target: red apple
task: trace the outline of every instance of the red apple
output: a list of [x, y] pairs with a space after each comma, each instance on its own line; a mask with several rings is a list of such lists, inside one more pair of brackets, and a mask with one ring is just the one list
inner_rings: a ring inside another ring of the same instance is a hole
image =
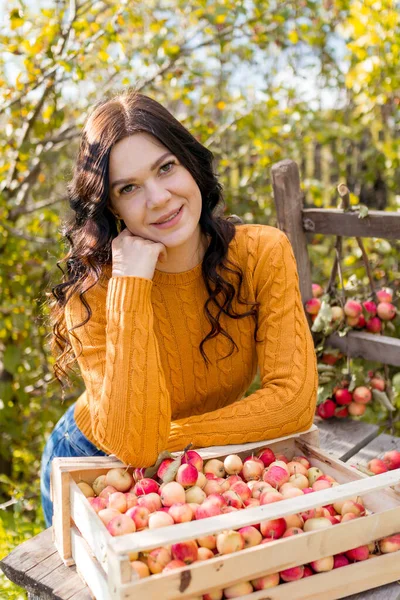
[[188, 565], [196, 561], [198, 556], [198, 548], [197, 543], [193, 540], [187, 540], [189, 541], [175, 543], [171, 547], [171, 554], [174, 560], [179, 560], [183, 561], [187, 565]]
[[338, 555], [334, 555], [334, 564], [333, 568], [337, 568], [348, 565], [349, 563], [349, 561], [345, 554], [336, 554]]
[[223, 477], [225, 476], [225, 472], [224, 463], [221, 461], [217, 459], [212, 459], [208, 461], [207, 461], [205, 465], [204, 466], [204, 474], [210, 473], [214, 475], [216, 477]]
[[396, 307], [392, 304], [388, 302], [382, 302], [378, 304], [377, 309], [377, 314], [379, 318], [385, 321], [387, 321], [391, 320], [395, 317], [397, 312]]
[[162, 505], [161, 499], [158, 494], [153, 492], [145, 495], [138, 498], [138, 505], [146, 507], [149, 511], [151, 513], [161, 509]]
[[165, 458], [161, 463], [157, 471], [157, 475], [162, 481], [166, 473], [172, 462], [174, 462], [174, 458]]
[[353, 394], [353, 399], [354, 401], [362, 404], [366, 404], [370, 402], [372, 398], [372, 395], [370, 389], [365, 386], [359, 386], [354, 389]]
[[363, 545], [350, 550], [349, 550], [345, 552], [346, 557], [350, 560], [357, 561], [362, 561], [368, 559], [369, 555], [369, 550], [368, 545]]
[[182, 458], [181, 464], [188, 464], [192, 465], [196, 468], [199, 473], [203, 470], [203, 460], [199, 453], [194, 450], [187, 450], [189, 451], [185, 452]]
[[288, 470], [283, 469], [279, 466], [270, 466], [266, 472], [265, 470], [263, 477], [263, 481], [270, 484], [273, 488], [278, 488], [285, 483], [289, 481], [289, 477]]
[[324, 557], [320, 559], [313, 561], [310, 562], [310, 565], [313, 570], [318, 573], [323, 572], [331, 571], [334, 567], [334, 557], [332, 556], [327, 556], [329, 557]]
[[283, 536], [285, 532], [287, 527], [286, 522], [284, 518], [280, 518], [276, 519], [268, 520], [260, 523], [260, 530], [263, 537], [267, 538], [278, 539]]
[[381, 321], [378, 317], [374, 317], [366, 321], [366, 328], [369, 332], [374, 333], [378, 333], [381, 331], [382, 327]]
[[302, 565], [298, 566], [286, 569], [280, 572], [280, 576], [283, 581], [286, 582], [294, 581], [298, 580], [302, 578], [304, 573], [304, 567], [305, 566]]
[[362, 306], [359, 302], [352, 300], [348, 300], [345, 305], [344, 308], [344, 312], [346, 316], [351, 317], [359, 317], [362, 312]]
[[130, 563], [133, 571], [137, 574], [140, 579], [143, 578], [150, 576], [150, 572], [147, 564], [146, 564], [140, 560], [135, 560], [137, 561], [131, 561]]
[[332, 399], [328, 398], [323, 402], [318, 405], [317, 410], [317, 415], [324, 419], [332, 418], [335, 414], [336, 404]]
[[387, 451], [384, 455], [382, 460], [387, 466], [389, 470], [397, 469], [400, 468], [400, 451], [398, 450], [390, 450], [392, 451]]
[[279, 583], [280, 578], [279, 573], [274, 573], [252, 580], [251, 583], [255, 591], [270, 589], [268, 588], [276, 587]]
[[173, 481], [163, 485], [162, 489], [160, 493], [161, 501], [163, 506], [168, 507], [172, 506], [172, 504], [180, 503], [184, 503], [186, 499], [185, 494], [185, 490], [182, 485], [177, 482]]
[[269, 448], [263, 448], [258, 454], [258, 458], [260, 458], [264, 464], [265, 467], [267, 467], [273, 462], [276, 460], [274, 452]]
[[220, 533], [216, 536], [216, 544], [218, 552], [223, 555], [235, 552], [243, 549], [245, 544], [242, 536], [239, 532], [231, 530], [227, 530]]
[[365, 413], [366, 409], [366, 405], [365, 404], [361, 404], [357, 402], [353, 402], [348, 405], [348, 413], [352, 416], [361, 416]]
[[190, 464], [181, 464], [178, 469], [176, 476], [176, 481], [182, 485], [185, 489], [193, 486], [196, 484], [198, 477], [198, 471], [194, 465]]
[[133, 533], [137, 530], [134, 522], [127, 514], [121, 514], [115, 517], [110, 520], [106, 526], [108, 530], [112, 536], [117, 536], [124, 535], [129, 533]]
[[400, 550], [400, 533], [398, 533], [393, 535], [385, 537], [378, 542], [381, 553], [389, 553], [394, 552]]
[[189, 504], [185, 503], [178, 503], [173, 505], [169, 508], [168, 512], [172, 517], [175, 523], [182, 523], [191, 521], [193, 518], [193, 512]]
[[305, 303], [305, 310], [308, 314], [313, 315], [317, 315], [320, 309], [321, 305], [321, 301], [317, 298], [312, 298]]
[[375, 474], [380, 474], [388, 471], [389, 470], [387, 465], [383, 460], [376, 458], [369, 461], [367, 466], [368, 470]]
[[261, 543], [262, 537], [261, 533], [253, 526], [244, 526], [237, 531], [242, 535], [244, 542], [244, 548], [246, 548], [258, 545]]
[[368, 317], [376, 317], [377, 307], [374, 301], [366, 301], [364, 302], [363, 303], [363, 307], [368, 314]]
[[353, 399], [352, 394], [349, 390], [344, 388], [341, 388], [335, 391], [335, 399], [337, 404], [341, 406], [343, 405], [347, 405], [351, 403]]
[[135, 506], [127, 510], [125, 514], [131, 518], [135, 523], [137, 530], [145, 529], [148, 525], [149, 518], [150, 512], [146, 507], [140, 506]]
[[239, 598], [247, 595], [253, 593], [253, 587], [249, 581], [245, 581], [243, 582], [237, 583], [224, 589], [224, 597], [228, 600], [235, 598]]
[[379, 377], [372, 377], [370, 381], [370, 385], [372, 389], [375, 389], [380, 391], [384, 391], [386, 387], [385, 380]]
[[87, 499], [96, 513], [100, 513], [99, 512], [107, 507], [107, 502], [105, 498], [97, 497], [88, 497]]
[[154, 548], [147, 556], [149, 570], [153, 574], [161, 573], [167, 564], [172, 560], [170, 551], [164, 547]]
[[171, 515], [166, 512], [162, 511], [157, 511], [153, 513], [150, 513], [148, 523], [148, 529], [155, 529], [175, 524]]

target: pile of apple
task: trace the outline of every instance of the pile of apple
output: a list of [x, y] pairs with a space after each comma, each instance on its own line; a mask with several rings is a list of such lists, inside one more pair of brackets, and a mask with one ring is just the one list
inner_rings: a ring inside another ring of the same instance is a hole
[[350, 391], [349, 388], [350, 381], [344, 379], [333, 389], [332, 396], [323, 401], [317, 406], [316, 413], [320, 418], [327, 419], [333, 417], [344, 418], [350, 416], [362, 416], [366, 409], [367, 404], [371, 402], [373, 397], [372, 390], [377, 390], [381, 392], [385, 391], [386, 385], [385, 380], [377, 375], [372, 374], [367, 385], [359, 386]]
[[382, 459], [377, 457], [369, 461], [367, 465], [367, 471], [369, 471], [369, 474], [380, 474], [389, 471], [389, 470], [400, 469], [400, 450], [391, 450], [384, 453]]
[[[306, 456], [295, 456], [290, 460], [282, 454], [276, 454], [268, 447], [242, 460], [238, 455], [229, 455], [224, 460], [212, 459], [204, 463], [202, 457], [194, 450], [185, 451], [179, 459], [169, 458], [162, 460], [154, 477], [144, 477], [144, 469], [135, 469], [132, 476], [128, 469], [114, 468], [96, 478], [91, 485], [83, 481], [78, 484], [88, 501], [110, 533], [115, 536], [187, 522], [272, 503], [330, 488], [339, 484], [333, 477], [326, 475], [317, 467], [312, 466]], [[268, 544], [280, 539], [330, 527], [368, 514], [360, 497], [350, 499], [289, 516], [265, 521], [236, 530], [226, 530], [217, 534], [153, 549], [147, 552], [130, 553], [131, 565], [140, 578], [168, 571], [261, 544]], [[200, 599], [211, 600], [236, 597], [329, 570], [354, 562], [368, 559], [376, 552], [386, 553], [400, 550], [400, 533], [371, 544], [350, 549], [345, 553], [327, 557], [282, 571], [205, 594]]]
[[[393, 303], [393, 290], [390, 288], [384, 288], [377, 291], [376, 295], [378, 303], [373, 302], [372, 300], [360, 301], [352, 299], [347, 300], [343, 308], [340, 306], [331, 306], [332, 313], [331, 322], [332, 326], [340, 328], [343, 323], [348, 327], [354, 328], [358, 330], [365, 330], [371, 333], [380, 333], [383, 327], [383, 323], [391, 321], [396, 317], [397, 310]], [[313, 323], [317, 317], [321, 307], [321, 298], [324, 293], [322, 287], [318, 284], [312, 283], [312, 289], [313, 297], [305, 303], [305, 310], [310, 315]]]

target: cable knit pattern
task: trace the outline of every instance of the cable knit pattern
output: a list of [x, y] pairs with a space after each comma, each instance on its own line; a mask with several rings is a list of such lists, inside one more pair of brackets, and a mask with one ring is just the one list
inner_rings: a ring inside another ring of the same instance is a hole
[[[207, 370], [198, 346], [210, 327], [203, 309], [207, 294], [201, 272], [201, 264], [186, 272], [169, 274], [156, 270], [152, 281], [134, 277], [112, 278], [110, 268], [105, 268], [102, 278], [85, 296], [94, 312], [89, 322], [73, 331], [83, 345], [82, 355], [76, 339], [69, 335], [87, 389], [76, 404], [75, 419], [82, 432], [100, 448], [135, 466], [150, 466], [163, 449], [180, 450], [191, 441], [195, 447], [248, 442], [274, 438], [311, 427], [316, 402], [317, 386], [316, 360], [313, 343], [301, 301], [295, 260], [288, 238], [277, 229], [261, 225], [238, 225], [227, 256], [243, 269], [242, 295], [249, 300], [260, 302], [258, 344], [254, 340], [254, 318], [234, 319], [222, 315], [220, 322], [239, 346], [228, 359], [217, 360], [229, 352], [231, 345], [221, 334], [206, 342], [204, 349], [211, 362]], [[73, 297], [65, 308], [68, 329], [86, 319], [86, 310], [78, 297]], [[262, 388], [246, 398], [242, 398], [256, 372], [258, 366], [260, 370]], [[250, 308], [235, 301], [234, 308], [243, 313]], [[237, 278], [224, 271], [224, 277], [236, 284]]]

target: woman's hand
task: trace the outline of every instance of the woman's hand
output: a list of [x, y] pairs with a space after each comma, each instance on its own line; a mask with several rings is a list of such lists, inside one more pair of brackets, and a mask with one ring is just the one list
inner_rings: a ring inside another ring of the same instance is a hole
[[112, 241], [112, 277], [119, 277], [128, 276], [145, 278], [152, 280], [154, 275], [155, 268], [158, 261], [163, 262], [167, 261], [167, 254], [166, 247], [160, 242], [156, 242], [134, 235], [126, 228]]

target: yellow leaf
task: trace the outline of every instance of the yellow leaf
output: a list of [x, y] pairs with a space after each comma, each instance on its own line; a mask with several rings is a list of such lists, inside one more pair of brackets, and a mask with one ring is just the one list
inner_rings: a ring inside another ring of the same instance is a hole
[[99, 57], [101, 61], [106, 62], [108, 62], [107, 61], [109, 57], [108, 53], [103, 50], [102, 50], [98, 53], [98, 57]]
[[42, 173], [41, 172], [38, 176], [38, 180], [41, 184], [42, 183], [46, 180], [46, 176]]
[[219, 24], [221, 24], [225, 22], [226, 20], [226, 15], [217, 15], [216, 19], [216, 23]]
[[216, 106], [218, 110], [222, 110], [226, 107], [226, 103], [222, 101], [219, 101]]
[[289, 41], [295, 44], [299, 41], [299, 38], [297, 33], [295, 30], [291, 30], [293, 31], [289, 32], [288, 37]]

